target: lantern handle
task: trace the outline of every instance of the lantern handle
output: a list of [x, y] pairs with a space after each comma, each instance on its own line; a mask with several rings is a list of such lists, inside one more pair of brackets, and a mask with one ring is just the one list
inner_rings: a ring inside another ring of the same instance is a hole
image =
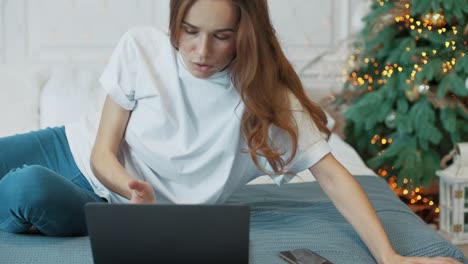
[[457, 153], [457, 149], [455, 148], [453, 149], [447, 154], [442, 158], [440, 164], [442, 169], [445, 169], [447, 166], [447, 162], [453, 159], [454, 155]]

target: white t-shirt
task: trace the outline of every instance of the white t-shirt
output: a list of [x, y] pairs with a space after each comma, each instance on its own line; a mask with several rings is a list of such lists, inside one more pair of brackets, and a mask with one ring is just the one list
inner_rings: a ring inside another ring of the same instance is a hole
[[[245, 108], [237, 89], [233, 86], [228, 70], [217, 73], [206, 79], [196, 78], [188, 71], [179, 53], [172, 47], [168, 35], [150, 27], [138, 27], [130, 30], [123, 35], [113, 53], [100, 79], [101, 84], [111, 98], [122, 107], [132, 111], [119, 152], [118, 158], [131, 176], [149, 182], [153, 187], [159, 203], [195, 204], [200, 203], [222, 203], [235, 191], [248, 182], [264, 173], [257, 168], [248, 153], [242, 151], [248, 149], [241, 131], [241, 118]], [[89, 164], [90, 154], [96, 136], [99, 119], [98, 115], [92, 117], [84, 117], [81, 122], [66, 125], [66, 131], [72, 153], [77, 165], [91, 184], [96, 193], [112, 202], [128, 202], [127, 199], [107, 189], [94, 175]], [[288, 168], [292, 175], [312, 166], [330, 151], [328, 144], [313, 122], [304, 120], [305, 114], [299, 110], [294, 114], [299, 126], [299, 149], [295, 159]], [[289, 140], [273, 126], [270, 130], [275, 142], [287, 147]], [[279, 185], [290, 178], [279, 175], [273, 177]], [[259, 161], [266, 169], [271, 170], [265, 158], [259, 157]], [[295, 109], [301, 109], [296, 98], [293, 102]], [[289, 157], [289, 153], [285, 153], [285, 158]]]

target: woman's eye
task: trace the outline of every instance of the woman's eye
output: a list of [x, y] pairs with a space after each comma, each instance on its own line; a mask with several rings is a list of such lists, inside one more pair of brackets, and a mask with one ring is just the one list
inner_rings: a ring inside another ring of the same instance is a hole
[[188, 35], [189, 34], [193, 35], [199, 33], [197, 31], [188, 29], [185, 29], [185, 31]]
[[229, 36], [225, 35], [215, 35], [215, 39], [216, 38], [220, 40], [225, 40], [229, 39]]

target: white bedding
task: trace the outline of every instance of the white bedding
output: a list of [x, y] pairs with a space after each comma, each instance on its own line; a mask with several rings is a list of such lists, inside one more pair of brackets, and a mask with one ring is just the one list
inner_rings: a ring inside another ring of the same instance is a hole
[[[356, 176], [377, 176], [377, 174], [367, 167], [364, 162], [358, 154], [349, 144], [345, 142], [336, 134], [332, 133], [329, 140], [329, 144], [331, 147], [333, 156], [353, 175]], [[308, 182], [317, 181], [313, 175], [309, 170], [304, 170], [306, 171], [301, 172], [295, 177], [290, 181], [291, 183], [298, 182]], [[268, 176], [260, 176], [247, 184], [274, 184], [273, 180]]]

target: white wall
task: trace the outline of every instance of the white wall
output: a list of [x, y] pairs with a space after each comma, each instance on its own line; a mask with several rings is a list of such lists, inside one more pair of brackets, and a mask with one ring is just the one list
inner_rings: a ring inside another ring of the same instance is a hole
[[[68, 63], [87, 64], [105, 63], [120, 36], [130, 27], [138, 25], [151, 25], [161, 28], [167, 28], [168, 20], [168, 0], [0, 0], [0, 64], [45, 65]], [[299, 70], [318, 54], [337, 45], [360, 27], [360, 18], [365, 12], [365, 7], [370, 0], [269, 0], [272, 19], [287, 55], [295, 66]], [[312, 72], [323, 70], [323, 69], [313, 69], [307, 73], [311, 82], [318, 85], [326, 84], [328, 77]]]

